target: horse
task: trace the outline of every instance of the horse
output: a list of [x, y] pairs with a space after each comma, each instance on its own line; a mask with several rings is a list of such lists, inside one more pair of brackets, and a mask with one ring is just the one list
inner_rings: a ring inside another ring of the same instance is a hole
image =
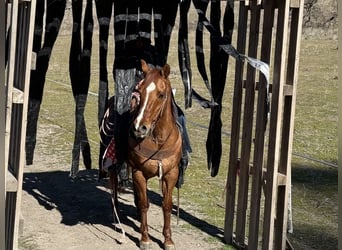
[[140, 249], [149, 249], [150, 240], [148, 233], [147, 212], [149, 207], [149, 203], [147, 195], [147, 182], [150, 178], [158, 176], [163, 196], [163, 200], [162, 207], [164, 219], [163, 233], [164, 237], [164, 249], [174, 249], [174, 243], [171, 237], [171, 227], [172, 193], [178, 179], [179, 173], [179, 164], [181, 159], [182, 149], [182, 140], [181, 133], [176, 121], [171, 85], [168, 77], [170, 73], [170, 68], [167, 63], [161, 68], [150, 68], [144, 60], [141, 60], [141, 66], [144, 77], [136, 87], [135, 91], [137, 98], [132, 98], [132, 122], [129, 130], [128, 147], [128, 155], [127, 164], [131, 168], [134, 190], [141, 225], [140, 226], [141, 237], [140, 244]]

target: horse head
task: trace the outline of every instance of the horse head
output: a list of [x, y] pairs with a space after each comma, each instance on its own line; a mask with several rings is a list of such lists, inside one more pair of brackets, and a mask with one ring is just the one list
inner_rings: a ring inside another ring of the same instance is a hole
[[136, 138], [143, 139], [148, 136], [151, 135], [157, 123], [165, 113], [166, 106], [171, 97], [171, 87], [170, 82], [168, 78], [170, 72], [170, 68], [168, 64], [165, 65], [161, 68], [150, 68], [144, 60], [141, 60], [142, 66], [142, 70], [144, 75], [144, 79], [140, 81], [138, 85], [136, 86], [136, 90], [139, 96], [139, 105], [135, 109], [131, 130], [131, 131]]

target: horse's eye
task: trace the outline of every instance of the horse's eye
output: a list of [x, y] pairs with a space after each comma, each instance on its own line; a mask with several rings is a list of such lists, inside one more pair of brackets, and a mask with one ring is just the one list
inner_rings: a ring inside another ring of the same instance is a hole
[[159, 99], [164, 99], [166, 95], [164, 94], [166, 93], [159, 93], [159, 97], [158, 95]]

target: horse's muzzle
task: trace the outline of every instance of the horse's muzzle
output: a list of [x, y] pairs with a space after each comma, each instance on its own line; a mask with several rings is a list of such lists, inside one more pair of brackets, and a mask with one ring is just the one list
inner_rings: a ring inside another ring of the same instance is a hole
[[134, 127], [136, 126], [132, 126], [131, 132], [132, 130], [134, 137], [136, 137], [138, 139], [143, 139], [147, 137], [149, 135], [150, 131], [150, 127], [146, 125], [143, 124], [141, 125], [137, 128]]

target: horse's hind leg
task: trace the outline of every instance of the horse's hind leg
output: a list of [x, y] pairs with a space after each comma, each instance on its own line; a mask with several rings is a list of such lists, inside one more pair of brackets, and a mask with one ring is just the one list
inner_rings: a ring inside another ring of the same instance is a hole
[[140, 220], [141, 225], [140, 226], [141, 237], [140, 244], [140, 249], [149, 249], [150, 241], [150, 239], [148, 233], [147, 216], [147, 212], [149, 207], [149, 203], [147, 195], [147, 181], [143, 175], [141, 171], [135, 170], [133, 170], [132, 177], [133, 175], [134, 188], [136, 196], [137, 207], [138, 209]]
[[178, 174], [174, 175], [170, 172], [168, 175], [163, 178], [163, 203], [162, 205], [164, 220], [163, 234], [165, 239], [164, 242], [164, 249], [168, 250], [175, 249], [175, 246], [173, 240], [172, 242], [171, 233], [171, 213], [173, 204], [172, 201], [172, 193], [176, 183]]

